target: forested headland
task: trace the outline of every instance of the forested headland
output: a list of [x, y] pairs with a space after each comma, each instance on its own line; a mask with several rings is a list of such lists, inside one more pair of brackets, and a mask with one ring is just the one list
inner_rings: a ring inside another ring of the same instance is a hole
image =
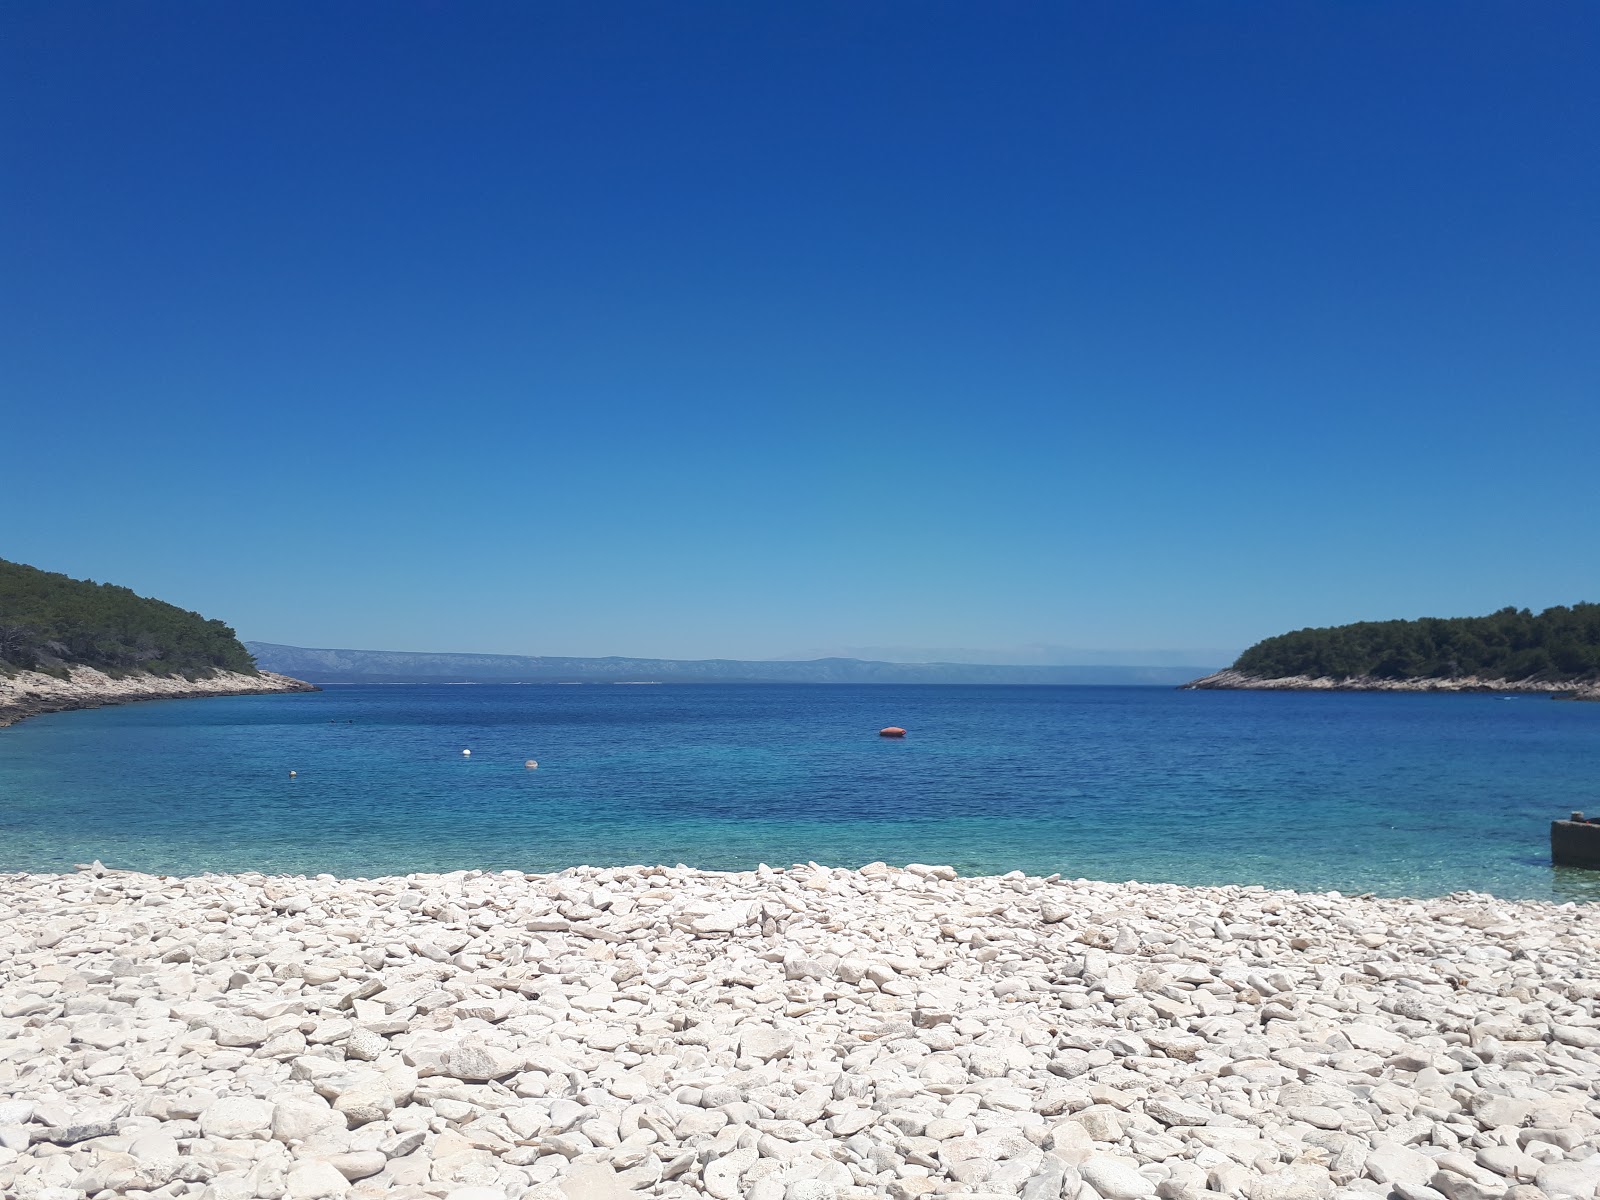
[[1507, 607], [1489, 616], [1365, 622], [1325, 628], [1309, 628], [1268, 638], [1247, 649], [1234, 664], [1233, 671], [1258, 679], [1305, 677], [1332, 679], [1417, 680], [1466, 678], [1547, 683], [1600, 681], [1600, 604], [1582, 603], [1548, 608], [1541, 612]]
[[126, 587], [83, 580], [0, 559], [0, 673], [31, 669], [64, 678], [73, 666], [88, 666], [115, 677], [138, 673], [201, 679], [221, 670], [256, 675], [255, 661], [228, 625], [162, 601], [141, 597]]

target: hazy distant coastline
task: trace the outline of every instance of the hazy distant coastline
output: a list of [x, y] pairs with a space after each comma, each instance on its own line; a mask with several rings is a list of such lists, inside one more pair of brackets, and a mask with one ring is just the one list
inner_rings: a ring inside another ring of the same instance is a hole
[[840, 658], [898, 664], [952, 664], [990, 666], [1100, 667], [1123, 668], [1148, 667], [1188, 668], [1198, 663], [1222, 664], [1235, 662], [1240, 652], [1238, 648], [1136, 649], [1098, 649], [1046, 643], [1032, 643], [1021, 646], [977, 648], [943, 646], [845, 645], [818, 648], [773, 656], [777, 661], [805, 661]]
[[594, 658], [410, 652], [297, 647], [253, 641], [244, 643], [261, 667], [320, 684], [359, 683], [746, 683], [1138, 685], [1175, 686], [1214, 669], [1214, 664], [1163, 666], [1048, 666], [956, 663], [896, 663], [829, 657], [807, 661], [679, 660], [614, 657]]

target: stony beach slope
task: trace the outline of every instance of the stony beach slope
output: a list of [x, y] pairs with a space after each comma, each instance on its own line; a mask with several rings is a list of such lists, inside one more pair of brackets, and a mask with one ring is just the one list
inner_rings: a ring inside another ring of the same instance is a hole
[[255, 676], [239, 672], [218, 671], [208, 678], [191, 680], [178, 676], [159, 676], [141, 673], [116, 678], [88, 666], [71, 667], [68, 679], [34, 671], [21, 671], [10, 675], [0, 674], [0, 727], [8, 726], [29, 716], [147, 700], [317, 691], [315, 685], [264, 670]]
[[1592, 909], [1462, 895], [1423, 901], [1007, 877], [958, 879], [949, 867], [826, 869], [812, 865], [732, 875], [671, 868], [578, 869], [552, 876], [464, 873], [370, 880], [82, 873], [0, 876], [0, 1192], [29, 1200], [126, 1197], [615, 1200], [649, 1196], [763, 1200], [975, 1194], [1045, 1200], [1370, 1200], [1593, 1200], [1600, 1177], [1600, 932]]
[[1568, 696], [1575, 699], [1600, 700], [1600, 683], [1489, 679], [1472, 676], [1449, 678], [1385, 679], [1366, 676], [1340, 678], [1313, 676], [1262, 677], [1228, 669], [1183, 684], [1183, 690], [1248, 690], [1449, 693], [1524, 693]]

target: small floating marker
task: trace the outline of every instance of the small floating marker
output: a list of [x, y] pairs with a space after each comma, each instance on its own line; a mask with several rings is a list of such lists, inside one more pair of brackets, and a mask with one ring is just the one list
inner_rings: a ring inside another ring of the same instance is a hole
[[296, 777], [298, 772], [294, 770], [290, 770], [288, 774], [291, 777]]
[[881, 729], [879, 732], [879, 737], [890, 738], [903, 738], [906, 733], [906, 729], [896, 726], [892, 726]]
[[464, 756], [471, 756], [471, 749], [463, 749], [461, 753]]
[[537, 769], [538, 765], [537, 760], [530, 759], [525, 761], [524, 765], [526, 769], [532, 770], [533, 769]]

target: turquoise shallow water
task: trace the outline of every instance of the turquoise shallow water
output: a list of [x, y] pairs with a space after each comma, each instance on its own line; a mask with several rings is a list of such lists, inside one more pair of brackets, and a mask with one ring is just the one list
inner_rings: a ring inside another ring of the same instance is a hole
[[[98, 857], [109, 865], [175, 873], [248, 869], [364, 875], [464, 868], [550, 870], [581, 863], [681, 862], [718, 870], [806, 861], [855, 866], [873, 860], [950, 862], [966, 873], [1021, 870], [1078, 876], [1428, 895], [1471, 889], [1529, 898], [1600, 899], [1600, 872], [1554, 871], [1548, 864], [1548, 821], [1575, 808], [1600, 809], [1600, 707], [1523, 697], [1184, 692], [1152, 688], [656, 686], [335, 687], [319, 694], [159, 702], [34, 718], [0, 734], [0, 870], [57, 870]], [[903, 742], [874, 736], [887, 723], [911, 730]]]

